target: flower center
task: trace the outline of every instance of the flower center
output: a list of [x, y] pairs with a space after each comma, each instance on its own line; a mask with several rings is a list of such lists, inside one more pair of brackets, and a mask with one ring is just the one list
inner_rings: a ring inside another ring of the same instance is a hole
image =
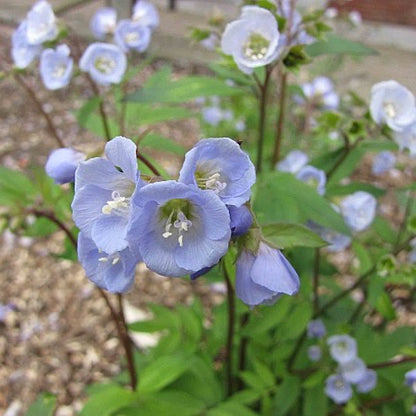
[[337, 379], [335, 383], [335, 387], [340, 390], [344, 389], [345, 388], [345, 384], [342, 379]]
[[268, 52], [268, 48], [270, 44], [270, 41], [259, 33], [252, 33], [243, 45], [242, 48], [243, 55], [247, 58], [253, 61], [259, 60], [264, 58]]
[[102, 207], [102, 213], [107, 215], [112, 214], [124, 216], [128, 215], [129, 211], [130, 203], [130, 198], [121, 196], [118, 191], [113, 191], [111, 195], [112, 200], [107, 201], [107, 204]]
[[199, 188], [209, 190], [213, 190], [217, 195], [226, 188], [227, 184], [226, 182], [220, 180], [222, 175], [218, 172], [204, 174], [199, 171], [197, 171], [195, 175], [196, 181]]
[[116, 253], [106, 256], [100, 257], [98, 260], [99, 262], [104, 263], [111, 263], [111, 265], [115, 265], [119, 262], [121, 258], [119, 253], [117, 251]]
[[139, 33], [135, 32], [129, 32], [131, 33], [127, 33], [124, 37], [124, 41], [127, 43], [125, 44], [133, 44], [138, 42], [140, 38]]
[[192, 221], [188, 218], [191, 218], [191, 206], [187, 200], [178, 199], [171, 200], [161, 208], [162, 217], [166, 217], [167, 213], [168, 214], [164, 229], [162, 235], [165, 239], [169, 238], [175, 234], [177, 236], [177, 240], [180, 247], [183, 247], [184, 241], [184, 236], [187, 231], [192, 227]]
[[95, 68], [100, 72], [104, 74], [110, 74], [113, 72], [116, 65], [115, 60], [107, 56], [100, 56], [95, 59], [94, 64]]
[[66, 66], [64, 64], [60, 64], [55, 67], [52, 73], [52, 76], [55, 78], [60, 78], [64, 76], [66, 70]]
[[397, 114], [396, 109], [393, 103], [389, 102], [387, 102], [383, 104], [384, 111], [387, 117], [392, 118], [394, 118], [396, 115]]

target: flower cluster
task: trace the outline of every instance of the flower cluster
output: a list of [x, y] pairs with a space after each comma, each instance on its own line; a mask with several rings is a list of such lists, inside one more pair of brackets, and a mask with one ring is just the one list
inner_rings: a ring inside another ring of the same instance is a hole
[[339, 404], [346, 403], [353, 395], [352, 385], [355, 385], [357, 392], [362, 393], [367, 393], [375, 388], [377, 381], [377, 374], [374, 370], [368, 369], [363, 361], [357, 355], [357, 345], [355, 339], [347, 335], [335, 335], [328, 338], [327, 343], [329, 347], [330, 356], [338, 363], [338, 368], [337, 373], [329, 376], [326, 381], [325, 392], [335, 403]]
[[319, 108], [323, 110], [336, 110], [339, 105], [339, 97], [335, 90], [333, 82], [329, 78], [322, 76], [318, 76], [310, 82], [302, 84], [301, 87], [305, 98], [296, 96], [296, 101], [301, 102], [307, 101], [309, 106], [315, 108]]

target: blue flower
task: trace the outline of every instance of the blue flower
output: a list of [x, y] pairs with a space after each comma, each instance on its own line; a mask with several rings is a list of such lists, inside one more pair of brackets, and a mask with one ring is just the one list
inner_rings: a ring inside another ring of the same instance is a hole
[[323, 338], [326, 334], [326, 329], [321, 319], [315, 319], [317, 320], [312, 320], [308, 323], [307, 330], [307, 334], [309, 338]]
[[113, 139], [106, 144], [105, 151], [107, 159], [96, 157], [80, 163], [75, 175], [75, 194], [72, 206], [74, 220], [85, 236], [92, 239], [97, 247], [104, 252], [110, 254], [124, 250], [128, 245], [126, 238], [127, 228], [131, 213], [130, 201], [135, 191], [142, 186], [137, 168], [136, 151], [136, 145], [129, 139], [120, 136]]
[[236, 267], [236, 277], [235, 288], [237, 297], [249, 306], [253, 306], [261, 304], [269, 304], [275, 302], [280, 294], [294, 295], [298, 291], [300, 284], [299, 278], [295, 270], [280, 251], [280, 250], [273, 248], [261, 241], [256, 254], [244, 247], [237, 258]]
[[131, 247], [139, 251], [146, 265], [156, 273], [167, 276], [176, 277], [194, 273], [216, 264], [227, 251], [231, 233], [229, 213], [226, 207], [213, 191], [203, 191], [196, 187], [171, 180], [149, 184], [140, 189], [133, 198], [134, 206], [132, 220], [128, 233], [128, 239]]
[[48, 176], [52, 178], [58, 184], [62, 184], [74, 182], [75, 176], [75, 172], [80, 162], [85, 159], [85, 155], [71, 148], [60, 148], [52, 151], [49, 156], [45, 166], [45, 170]]
[[339, 374], [335, 374], [328, 377], [326, 381], [325, 392], [328, 397], [332, 399], [335, 403], [339, 404], [343, 404], [347, 402], [351, 398], [353, 393], [351, 385]]
[[296, 177], [303, 182], [304, 182], [316, 189], [316, 190], [319, 195], [323, 195], [325, 193], [326, 177], [325, 172], [314, 167], [309, 165], [306, 165], [297, 172]]
[[362, 377], [356, 384], [356, 388], [359, 393], [367, 393], [374, 389], [377, 383], [377, 372], [371, 369], [366, 369], [366, 370]]
[[373, 86], [371, 91], [370, 110], [371, 115], [374, 121], [378, 124], [386, 123], [392, 130], [400, 132], [412, 124], [416, 119], [416, 114], [415, 97], [407, 88], [395, 81], [391, 80], [378, 83]]
[[113, 34], [116, 26], [117, 18], [117, 12], [115, 8], [109, 7], [104, 7], [97, 10], [94, 14], [90, 21], [90, 29], [94, 36], [95, 37], [100, 40], [105, 39], [106, 35]]
[[202, 117], [204, 121], [208, 124], [213, 126], [217, 126], [223, 119], [223, 114], [222, 109], [216, 106], [211, 106], [209, 107], [204, 107], [202, 110]]
[[53, 90], [62, 88], [68, 85], [71, 77], [73, 65], [73, 60], [70, 56], [70, 51], [68, 46], [63, 44], [58, 46], [55, 50], [51, 49], [46, 49], [42, 52], [40, 60], [40, 72], [41, 78], [46, 88]]
[[345, 364], [349, 362], [357, 357], [357, 345], [355, 339], [347, 335], [335, 335], [328, 338], [327, 343], [329, 346], [330, 354], [334, 360], [341, 364]]
[[251, 213], [249, 209], [244, 205], [237, 207], [231, 205], [228, 206], [230, 217], [230, 224], [232, 236], [236, 237], [240, 236], [247, 233], [253, 222], [253, 218]]
[[120, 21], [117, 25], [115, 30], [114, 37], [115, 41], [124, 52], [128, 52], [130, 50], [134, 50], [138, 52], [144, 52], [148, 47], [150, 43], [151, 39], [151, 29], [147, 26], [145, 26], [132, 20], [125, 19]]
[[28, 44], [39, 45], [47, 41], [54, 40], [58, 33], [55, 15], [51, 6], [46, 0], [41, 0], [35, 3], [27, 15], [27, 24], [26, 31]]
[[387, 171], [388, 171], [394, 167], [396, 161], [396, 157], [395, 156], [392, 152], [388, 151], [384, 151], [377, 154], [373, 161], [372, 169], [372, 173], [376, 175], [380, 175]]
[[328, 77], [320, 76], [313, 79], [312, 82], [303, 84], [301, 87], [304, 94], [308, 101], [314, 105], [320, 108], [327, 110], [334, 110], [338, 108], [339, 104], [339, 97], [336, 93], [334, 89], [334, 84]]
[[115, 252], [110, 255], [98, 249], [94, 242], [81, 231], [78, 236], [78, 257], [80, 262], [84, 268], [87, 276], [91, 281], [100, 287], [111, 292], [120, 293], [124, 292], [130, 289], [133, 284], [136, 264], [140, 259], [137, 255], [133, 255], [128, 247], [118, 252]]
[[279, 46], [279, 38], [280, 36], [276, 19], [271, 12], [263, 8], [256, 6], [243, 6], [240, 18], [232, 22], [227, 25], [221, 39], [221, 47], [224, 53], [232, 56], [235, 62], [241, 71], [248, 74], [253, 72], [254, 68], [264, 66], [274, 61], [277, 57], [280, 51]]
[[118, 84], [122, 79], [127, 67], [127, 59], [125, 53], [117, 46], [112, 44], [96, 42], [89, 45], [81, 57], [79, 64], [81, 70], [89, 73], [92, 79], [99, 84], [104, 85], [108, 85], [113, 83]]
[[184, 162], [179, 175], [179, 181], [183, 183], [199, 186], [201, 189], [214, 191], [224, 203], [228, 205], [241, 206], [250, 198], [251, 192], [251, 187], [255, 182], [255, 169], [247, 154], [241, 150], [240, 146], [234, 141], [228, 138], [210, 138], [199, 141], [190, 151], [186, 153]]
[[341, 212], [345, 222], [351, 230], [357, 232], [362, 231], [369, 227], [373, 221], [376, 213], [377, 201], [371, 194], [363, 191], [358, 191], [343, 199], [340, 204]]
[[11, 41], [12, 45], [11, 51], [11, 55], [15, 66], [19, 68], [23, 69], [27, 67], [32, 63], [34, 59], [40, 55], [42, 49], [42, 45], [32, 45], [28, 43], [27, 36], [27, 22], [25, 19], [17, 28], [13, 33]]
[[411, 387], [412, 392], [416, 394], [416, 369], [413, 369], [405, 373], [405, 384]]
[[414, 122], [399, 132], [395, 132], [394, 137], [395, 142], [399, 145], [400, 150], [408, 149], [411, 157], [416, 157], [416, 122]]
[[317, 345], [311, 345], [313, 346], [309, 346], [307, 350], [307, 354], [309, 359], [314, 362], [318, 361], [321, 359], [322, 355], [321, 347]]
[[153, 31], [159, 24], [159, 15], [156, 7], [151, 3], [144, 0], [137, 0], [133, 8], [132, 19], [141, 25], [150, 27]]
[[299, 150], [293, 150], [282, 160], [276, 164], [276, 169], [279, 171], [287, 172], [295, 174], [303, 167], [308, 163], [309, 157], [303, 152]]
[[365, 374], [367, 369], [365, 364], [360, 358], [356, 357], [348, 361], [340, 364], [340, 371], [345, 380], [351, 383], [357, 383], [363, 378]]
[[[308, 221], [309, 228], [321, 236], [321, 238], [329, 244], [324, 248], [329, 252], [338, 252], [343, 250], [349, 246], [352, 240], [353, 239], [349, 236], [342, 234], [313, 222], [314, 221]], [[334, 205], [334, 209], [339, 213], [339, 208]]]

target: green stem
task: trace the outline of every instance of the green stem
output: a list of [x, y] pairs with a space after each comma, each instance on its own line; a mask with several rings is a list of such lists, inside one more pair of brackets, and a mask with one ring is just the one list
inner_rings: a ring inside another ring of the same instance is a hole
[[232, 370], [233, 364], [233, 347], [235, 327], [235, 303], [234, 290], [225, 264], [223, 264], [223, 271], [227, 288], [227, 297], [228, 319], [227, 341], [226, 345], [225, 368], [226, 376], [227, 396], [229, 397], [233, 392], [233, 374]]
[[319, 310], [319, 288], [320, 266], [320, 249], [318, 248], [316, 249], [315, 250], [314, 269], [313, 278], [313, 301], [314, 313], [317, 313]]
[[[240, 373], [245, 370], [246, 362], [246, 357], [249, 338], [245, 336], [242, 336], [240, 340], [239, 351], [238, 372]], [[250, 314], [246, 312], [241, 316], [240, 327], [241, 329], [245, 328], [248, 323]], [[240, 377], [238, 380], [237, 389], [238, 391], [242, 389], [243, 387], [243, 381]]]
[[259, 83], [260, 90], [259, 105], [259, 131], [257, 147], [257, 151], [256, 170], [258, 174], [262, 171], [263, 155], [265, 134], [266, 110], [267, 104], [267, 96], [269, 85], [271, 70], [271, 68], [267, 67], [265, 69], [266, 72], [265, 75], [264, 83]]
[[272, 169], [278, 161], [280, 157], [280, 153], [284, 127], [285, 111], [286, 96], [287, 84], [287, 74], [281, 67], [280, 76], [280, 86], [279, 109], [279, 114], [276, 127], [276, 133], [275, 138], [273, 155], [272, 162]]

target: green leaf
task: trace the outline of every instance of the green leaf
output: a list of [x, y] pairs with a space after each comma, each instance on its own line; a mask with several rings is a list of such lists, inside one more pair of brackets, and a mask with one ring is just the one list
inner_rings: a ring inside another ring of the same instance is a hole
[[359, 261], [359, 274], [363, 274], [370, 270], [373, 266], [373, 262], [369, 252], [366, 248], [366, 247], [356, 241], [353, 241], [352, 246], [352, 248], [357, 257]]
[[353, 41], [334, 35], [328, 35], [325, 41], [316, 42], [306, 46], [305, 49], [307, 54], [312, 57], [316, 57], [321, 55], [330, 54], [345, 54], [353, 56], [366, 56], [379, 54], [376, 50], [365, 45], [360, 42]]
[[38, 396], [36, 400], [29, 408], [25, 416], [53, 416], [56, 405], [56, 398], [54, 395], [47, 393], [43, 393]]
[[86, 128], [89, 119], [94, 112], [98, 109], [101, 102], [102, 98], [98, 96], [94, 96], [85, 102], [83, 105], [76, 113], [77, 122], [81, 127]]
[[324, 389], [322, 385], [318, 385], [317, 387], [311, 389], [307, 389], [304, 394], [303, 399], [304, 399], [303, 404], [303, 411], [302, 416], [316, 416], [327, 415], [328, 405], [328, 399], [324, 393]]
[[241, 85], [247, 85], [251, 86], [255, 83], [254, 78], [246, 75], [239, 70], [227, 67], [218, 63], [209, 63], [209, 68], [213, 71], [220, 77], [223, 79], [230, 79]]
[[290, 314], [287, 317], [280, 325], [277, 329], [278, 332], [277, 339], [281, 339], [284, 340], [289, 339], [293, 339], [299, 336], [304, 330], [311, 319], [313, 313], [311, 304], [303, 302], [294, 307]]
[[275, 377], [268, 366], [260, 361], [255, 359], [253, 361], [253, 366], [255, 371], [259, 376], [262, 380], [265, 385], [269, 387], [272, 387], [275, 383]]
[[389, 295], [385, 292], [378, 297], [376, 304], [376, 308], [379, 313], [384, 317], [389, 320], [397, 319], [396, 318], [396, 312]]
[[147, 366], [142, 369], [139, 380], [138, 390], [140, 394], [153, 393], [161, 390], [181, 376], [189, 367], [189, 357], [182, 354], [175, 354], [177, 355], [164, 356], [158, 357]]
[[141, 140], [138, 146], [139, 148], [139, 152], [142, 148], [149, 149], [154, 149], [160, 151], [168, 152], [182, 156], [185, 154], [186, 150], [182, 145], [177, 143], [171, 139], [158, 134], [149, 133]]
[[235, 402], [231, 400], [221, 403], [217, 406], [215, 408], [211, 409], [207, 412], [206, 411], [206, 416], [237, 416], [235, 415], [242, 416], [258, 416], [258, 414], [241, 404]]
[[10, 169], [0, 166], [0, 205], [15, 206], [24, 206], [30, 203], [38, 192], [33, 182], [23, 173], [19, 171]]
[[288, 412], [292, 407], [295, 403], [299, 396], [301, 391], [300, 381], [298, 377], [291, 376], [287, 376], [284, 380], [279, 386], [275, 398], [274, 411], [273, 416], [282, 416], [288, 413]]
[[261, 224], [269, 224], [282, 222], [297, 223], [305, 223], [309, 220], [349, 236], [350, 232], [344, 222], [341, 215], [334, 210], [330, 202], [316, 192], [316, 190], [299, 180], [289, 173], [275, 171], [263, 174], [258, 176], [254, 194], [254, 209]]
[[308, 228], [304, 226], [296, 224], [279, 223], [277, 224], [270, 224], [263, 227], [262, 228], [263, 235], [270, 241], [280, 248], [288, 248], [296, 246], [311, 247], [325, 247], [328, 243], [315, 233]]
[[97, 393], [92, 395], [89, 399], [80, 413], [79, 416], [111, 416], [115, 411], [124, 407], [136, 400], [137, 395], [135, 393], [114, 385], [111, 385], [106, 388], [101, 390]]
[[[177, 80], [171, 80], [170, 77], [166, 77], [166, 70], [162, 69], [148, 79], [143, 86], [135, 92], [127, 96], [125, 100], [130, 101], [144, 103], [177, 103], [186, 102], [202, 96], [230, 96], [242, 94], [244, 90], [227, 85], [223, 80], [211, 77], [203, 76], [186, 76]], [[159, 73], [163, 70], [163, 76]]]

